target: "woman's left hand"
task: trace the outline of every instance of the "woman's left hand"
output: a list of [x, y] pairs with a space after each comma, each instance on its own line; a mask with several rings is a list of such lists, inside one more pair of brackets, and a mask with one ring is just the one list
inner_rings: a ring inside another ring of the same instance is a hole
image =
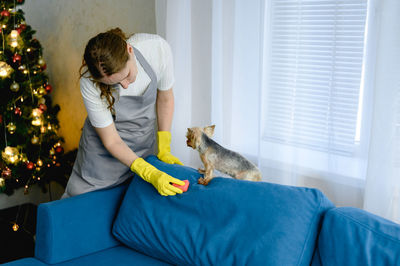
[[162, 161], [169, 164], [176, 164], [183, 165], [183, 163], [176, 157], [172, 155], [170, 151], [171, 133], [168, 131], [158, 131], [157, 134], [158, 148], [158, 152], [157, 157]]

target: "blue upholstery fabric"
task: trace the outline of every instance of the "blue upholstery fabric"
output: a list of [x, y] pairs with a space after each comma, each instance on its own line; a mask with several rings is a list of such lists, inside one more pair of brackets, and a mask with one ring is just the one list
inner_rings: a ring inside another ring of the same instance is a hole
[[23, 258], [25, 259], [21, 259], [17, 260], [7, 263], [2, 264], [2, 266], [45, 266], [49, 264], [46, 264], [37, 259], [33, 258]]
[[[152, 266], [171, 265], [169, 264], [148, 256], [132, 250], [126, 247], [122, 246], [119, 246], [112, 248], [88, 255], [64, 262], [56, 264], [51, 264], [58, 266], [90, 266], [94, 265], [99, 266], [109, 266], [113, 265], [118, 266], [124, 266], [139, 265], [143, 266], [147, 265]], [[32, 258], [25, 259], [12, 262], [4, 265], [11, 266], [40, 266], [49, 265], [42, 262], [36, 259]], [[89, 245], [91, 243], [86, 243]]]
[[190, 183], [189, 190], [181, 195], [166, 197], [160, 196], [152, 185], [135, 176], [128, 189], [113, 227], [114, 236], [128, 246], [143, 253], [165, 260], [173, 264], [185, 265], [310, 265], [322, 217], [326, 210], [334, 206], [319, 190], [285, 186], [264, 182], [260, 183], [223, 178], [214, 178], [207, 187], [196, 183], [200, 176], [195, 169], [182, 166], [165, 164], [152, 155], [146, 160], [159, 169], [181, 180], [188, 179]]
[[112, 225], [127, 186], [126, 184], [115, 188], [92, 192], [61, 200], [38, 205], [38, 210], [37, 231], [35, 251], [35, 257], [49, 264], [53, 264], [79, 257], [116, 246], [120, 244], [113, 236], [111, 232]]
[[332, 209], [326, 213], [319, 238], [317, 251], [320, 258], [320, 263], [315, 262], [315, 265], [335, 265], [364, 266], [369, 265], [373, 266], [400, 265], [400, 225], [377, 216], [360, 209], [346, 207]]

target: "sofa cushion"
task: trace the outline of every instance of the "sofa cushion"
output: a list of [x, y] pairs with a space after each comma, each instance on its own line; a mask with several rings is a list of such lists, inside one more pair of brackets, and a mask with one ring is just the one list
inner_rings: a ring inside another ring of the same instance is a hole
[[[57, 266], [89, 266], [93, 265], [100, 266], [111, 266], [109, 265], [124, 266], [139, 265], [143, 266], [147, 265], [156, 266], [165, 266], [170, 264], [145, 255], [123, 246], [118, 246], [113, 248], [108, 249], [88, 255], [77, 258], [63, 262], [50, 265]], [[40, 266], [49, 265], [51, 264], [46, 264], [34, 258], [27, 258], [25, 259], [17, 260], [4, 265], [11, 266]]]
[[360, 209], [348, 207], [335, 208], [328, 211], [324, 219], [318, 243], [318, 247], [314, 265], [341, 265], [345, 266], [368, 265], [400, 265], [400, 225], [372, 214]]
[[322, 215], [329, 208], [333, 207], [332, 203], [319, 191], [315, 189], [285, 186], [263, 182], [254, 182], [222, 178], [214, 178], [207, 187], [196, 183], [200, 175], [195, 169], [183, 166], [165, 164], [152, 155], [146, 160], [159, 169], [181, 180], [187, 179], [191, 182], [188, 191], [180, 195], [165, 197], [159, 195], [152, 185], [135, 176], [128, 188], [113, 227], [114, 236], [128, 246], [143, 253], [180, 265], [309, 265], [314, 249]]

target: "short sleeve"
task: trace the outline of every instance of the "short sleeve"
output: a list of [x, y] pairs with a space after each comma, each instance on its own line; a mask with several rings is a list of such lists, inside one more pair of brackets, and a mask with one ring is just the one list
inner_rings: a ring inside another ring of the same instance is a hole
[[164, 39], [160, 38], [161, 60], [161, 70], [160, 77], [158, 81], [158, 89], [161, 90], [167, 90], [173, 87], [175, 81], [174, 76], [173, 58], [172, 53], [170, 46]]
[[88, 115], [89, 120], [93, 126], [99, 128], [103, 128], [108, 126], [113, 123], [113, 119], [110, 111], [107, 107], [107, 102], [105, 99], [101, 99], [100, 94], [100, 89], [96, 87], [94, 83], [88, 78], [82, 77], [80, 80], [80, 88], [83, 99]]

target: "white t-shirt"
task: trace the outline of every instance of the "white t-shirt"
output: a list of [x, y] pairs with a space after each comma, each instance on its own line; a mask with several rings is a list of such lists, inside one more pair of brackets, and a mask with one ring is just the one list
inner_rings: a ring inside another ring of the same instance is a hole
[[[158, 89], [163, 91], [172, 88], [174, 81], [174, 76], [172, 54], [169, 44], [161, 37], [157, 35], [144, 33], [139, 33], [131, 36], [127, 41], [127, 43], [139, 50], [152, 68], [157, 78], [157, 83]], [[90, 121], [93, 126], [99, 128], [103, 128], [109, 126], [113, 121], [112, 115], [109, 109], [107, 108], [108, 104], [106, 98], [100, 99], [101, 90], [91, 81], [89, 77], [82, 77], [80, 80], [80, 88], [83, 99], [88, 115]], [[135, 58], [138, 69], [138, 73], [135, 82], [130, 84], [127, 89], [123, 89], [120, 84], [114, 85], [120, 96], [128, 95], [137, 96], [143, 95], [150, 83], [150, 78], [144, 70], [139, 61]]]

